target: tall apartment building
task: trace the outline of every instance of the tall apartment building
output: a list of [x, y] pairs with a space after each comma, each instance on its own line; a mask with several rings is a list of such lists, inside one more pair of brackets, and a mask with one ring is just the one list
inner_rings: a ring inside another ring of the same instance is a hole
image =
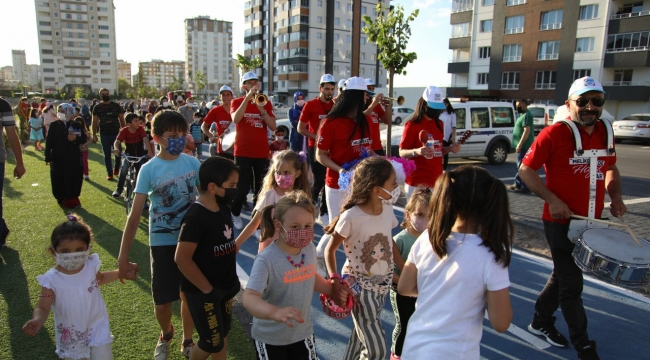
[[[41, 83], [41, 69], [40, 65], [31, 64], [27, 64], [27, 77], [26, 84], [33, 87]], [[39, 91], [40, 91], [40, 87], [39, 89], [34, 88], [34, 90]]]
[[27, 85], [28, 72], [26, 60], [26, 55], [24, 50], [12, 50], [13, 75], [14, 79], [19, 81], [24, 84]]
[[[367, 35], [353, 32], [353, 19], [361, 19], [362, 14], [376, 17], [375, 8], [377, 1], [361, 1], [357, 8], [359, 13], [354, 12], [356, 1], [348, 0], [250, 0], [245, 2], [245, 33], [244, 37], [245, 49], [244, 56], [261, 56], [263, 60], [263, 69], [258, 69], [263, 91], [275, 95], [277, 101], [288, 103], [293, 102], [293, 94], [299, 90], [305, 92], [310, 99], [318, 93], [320, 77], [326, 73], [332, 74], [337, 80], [357, 76], [374, 79], [379, 88], [386, 85], [386, 73], [377, 60], [377, 49], [375, 45], [367, 41]], [[358, 73], [353, 73], [352, 54], [354, 45], [358, 45], [359, 67]], [[390, 1], [383, 0], [386, 7]]]
[[5, 66], [1, 68], [0, 67], [1, 76], [3, 81], [14, 81], [13, 66]]
[[199, 88], [194, 80], [198, 71], [202, 72], [205, 76], [206, 86], [200, 91], [201, 95], [213, 96], [218, 94], [218, 89], [224, 85], [233, 86], [232, 56], [232, 22], [212, 19], [208, 16], [198, 16], [198, 17], [185, 20], [185, 59], [186, 63], [185, 74], [185, 80], [188, 84], [189, 89], [194, 93], [199, 93]]
[[617, 118], [640, 112], [650, 112], [650, 0], [629, 3], [624, 0], [575, 0], [555, 1], [533, 0], [452, 0], [452, 33], [448, 44], [453, 54], [447, 70], [452, 76], [452, 85], [447, 91], [448, 96], [482, 100], [492, 99], [509, 100], [527, 98], [539, 103], [563, 105], [571, 84], [575, 79], [589, 75], [602, 82], [606, 92], [605, 108]]
[[117, 74], [118, 79], [121, 78], [125, 79], [132, 85], [131, 67], [131, 63], [121, 60], [117, 60]]
[[143, 86], [151, 86], [160, 91], [171, 90], [184, 90], [182, 89], [169, 89], [168, 87], [174, 82], [174, 78], [179, 79], [184, 79], [185, 69], [185, 62], [181, 60], [178, 60], [167, 62], [157, 59], [147, 62], [140, 62], [138, 69]]
[[98, 93], [100, 88], [105, 88], [113, 92], [117, 89], [117, 68], [114, 7], [113, 0], [78, 1], [66, 0], [53, 0], [47, 1], [35, 0], [42, 75], [43, 92], [54, 92], [61, 88], [72, 94], [79, 86], [89, 93]]

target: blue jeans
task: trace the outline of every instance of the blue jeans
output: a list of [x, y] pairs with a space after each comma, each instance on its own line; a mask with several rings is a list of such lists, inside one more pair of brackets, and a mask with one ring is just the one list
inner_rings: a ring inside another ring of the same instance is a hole
[[[113, 176], [113, 166], [111, 156], [113, 153], [113, 145], [118, 135], [100, 135], [100, 139], [103, 151], [104, 156], [104, 160], [108, 176]], [[115, 158], [115, 171], [120, 169], [121, 158], [116, 155]]]
[[528, 188], [524, 182], [522, 180], [519, 175], [519, 170], [522, 163], [522, 161], [528, 150], [528, 149], [524, 150], [523, 148], [518, 154], [517, 152], [517, 173], [515, 177], [514, 183], [516, 187], [528, 190]]

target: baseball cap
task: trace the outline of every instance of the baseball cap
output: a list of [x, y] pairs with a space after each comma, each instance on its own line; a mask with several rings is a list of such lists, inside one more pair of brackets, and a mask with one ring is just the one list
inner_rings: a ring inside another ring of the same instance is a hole
[[233, 92], [231, 88], [229, 86], [225, 85], [223, 86], [219, 89], [219, 93], [222, 94], [220, 93], [224, 91], [228, 91], [232, 94]]
[[365, 80], [367, 84], [367, 86], [376, 86], [376, 85], [373, 79], [369, 78], [366, 78]]
[[424, 91], [422, 98], [426, 101], [428, 106], [433, 109], [443, 110], [446, 108], [443, 102], [444, 97], [442, 93], [441, 89], [435, 86], [428, 86]]
[[245, 73], [242, 78], [242, 84], [247, 81], [250, 80], [258, 80], [258, 78], [255, 72], [251, 71], [246, 73]]
[[346, 81], [346, 79], [341, 79], [338, 83], [338, 87], [339, 89], [343, 89]]
[[592, 91], [596, 91], [600, 92], [605, 93], [601, 84], [601, 83], [589, 76], [585, 76], [574, 81], [570, 88], [568, 96], [576, 95], [580, 95], [586, 92]]
[[183, 97], [180, 95], [179, 95], [176, 97], [176, 101], [184, 101]]
[[366, 91], [369, 95], [375, 95], [375, 93], [368, 90], [366, 80], [360, 77], [351, 77], [345, 82], [345, 86], [344, 90], [362, 90]]
[[335, 84], [336, 82], [334, 77], [330, 74], [324, 74], [320, 79], [320, 83], [318, 84], [330, 83]]

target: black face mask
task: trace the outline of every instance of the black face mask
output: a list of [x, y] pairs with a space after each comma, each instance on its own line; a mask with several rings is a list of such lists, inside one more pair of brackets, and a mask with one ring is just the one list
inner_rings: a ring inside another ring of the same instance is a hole
[[110, 96], [108, 95], [102, 95], [101, 97], [103, 101], [110, 101]]
[[225, 192], [224, 196], [215, 195], [217, 199], [218, 203], [220, 199], [221, 199], [227, 203], [231, 203], [235, 198], [237, 194], [238, 190], [237, 188], [224, 188]]
[[436, 110], [431, 108], [427, 108], [426, 113], [427, 116], [432, 119], [436, 119], [437, 117], [437, 112]]
[[517, 107], [516, 109], [518, 113], [523, 113], [524, 111], [522, 107]]

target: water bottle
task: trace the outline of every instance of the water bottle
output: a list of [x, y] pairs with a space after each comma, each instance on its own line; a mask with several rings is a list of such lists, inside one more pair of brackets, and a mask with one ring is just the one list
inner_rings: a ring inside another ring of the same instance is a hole
[[[425, 147], [433, 149], [434, 147], [434, 142], [433, 135], [431, 134], [428, 135], [428, 140]], [[431, 159], [433, 158], [433, 154], [432, 154], [428, 156], [424, 156], [426, 157], [424, 158]]]
[[348, 287], [352, 290], [353, 296], [356, 300], [358, 298], [361, 291], [361, 287], [359, 283], [356, 281], [354, 277], [349, 276], [349, 274], [344, 274], [342, 277], [343, 281], [344, 280], [348, 283]]

